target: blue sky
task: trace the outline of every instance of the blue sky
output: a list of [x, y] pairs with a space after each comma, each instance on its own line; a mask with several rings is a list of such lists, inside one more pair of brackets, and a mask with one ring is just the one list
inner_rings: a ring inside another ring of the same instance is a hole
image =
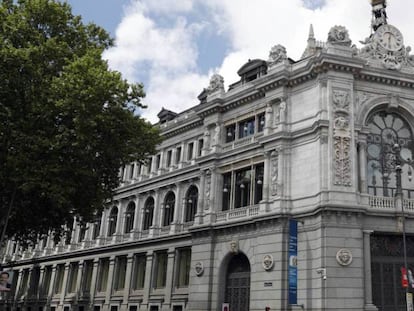
[[[278, 44], [285, 46], [289, 57], [298, 60], [305, 48], [310, 23], [314, 25], [316, 40], [325, 41], [330, 28], [335, 25], [343, 25], [348, 29], [352, 40], [356, 45], [370, 34], [371, 8], [368, 0], [171, 0], [66, 0], [72, 7], [75, 14], [82, 15], [85, 22], [94, 22], [109, 31], [116, 41], [116, 46], [103, 53], [112, 69], [120, 71], [130, 82], [143, 82], [147, 95], [143, 102], [149, 106], [142, 112], [142, 116], [153, 122], [157, 121], [156, 114], [164, 107], [173, 111], [180, 112], [197, 104], [197, 95], [208, 85], [210, 76], [214, 73], [219, 73], [224, 77], [226, 86], [240, 79], [235, 72], [249, 59], [258, 58], [266, 60], [271, 47]], [[388, 7], [389, 22], [400, 28], [404, 35], [406, 42], [414, 43], [414, 35], [411, 30], [411, 13], [414, 8], [414, 1], [398, 0], [389, 0]]]

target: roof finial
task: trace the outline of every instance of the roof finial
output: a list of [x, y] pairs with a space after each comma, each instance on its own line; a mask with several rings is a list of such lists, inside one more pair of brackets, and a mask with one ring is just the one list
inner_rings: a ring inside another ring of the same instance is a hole
[[315, 39], [313, 26], [314, 25], [310, 24], [309, 34], [308, 38], [308, 42], [309, 40], [313, 40]]
[[383, 25], [387, 24], [387, 17], [386, 10], [385, 10], [387, 6], [386, 0], [371, 0], [373, 17], [372, 18], [372, 27], [374, 31], [374, 32], [380, 27]]

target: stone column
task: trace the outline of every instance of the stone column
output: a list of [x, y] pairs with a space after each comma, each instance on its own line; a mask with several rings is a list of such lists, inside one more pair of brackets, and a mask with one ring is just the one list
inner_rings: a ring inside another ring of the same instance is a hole
[[86, 276], [84, 269], [86, 265], [84, 260], [80, 260], [78, 264], [77, 278], [76, 281], [76, 299], [78, 302], [79, 298], [83, 295], [82, 283], [83, 285], [82, 275]]
[[62, 286], [62, 290], [60, 294], [60, 305], [63, 305], [65, 296], [67, 291], [68, 280], [70, 264], [68, 261], [67, 263], [65, 263], [64, 273]]
[[173, 220], [170, 227], [170, 233], [172, 234], [176, 232], [177, 232], [179, 224], [183, 224], [182, 223], [179, 218], [180, 212], [182, 208], [181, 201], [182, 203], [182, 190], [183, 184], [181, 183], [177, 183], [176, 186], [176, 195], [174, 207], [174, 211]]
[[55, 284], [56, 280], [56, 276], [57, 264], [55, 264], [52, 266], [52, 270], [50, 283], [47, 296], [48, 296], [48, 300], [49, 304], [54, 294]]
[[110, 301], [112, 292], [112, 287], [114, 275], [115, 257], [116, 256], [111, 256], [109, 260], [109, 266], [108, 275], [106, 292], [105, 299], [105, 305], [108, 306], [109, 306]]
[[[148, 251], [146, 259], [145, 281], [144, 285], [143, 302], [142, 301], [143, 306], [148, 306], [149, 299], [151, 288], [152, 290], [152, 284], [153, 264], [154, 254], [152, 250]], [[147, 308], [145, 308], [141, 310], [147, 310]]]
[[202, 156], [204, 156], [208, 154], [210, 149], [210, 132], [207, 127], [204, 133], [203, 140], [204, 140], [202, 152]]
[[109, 210], [107, 209], [103, 209], [102, 212], [100, 228], [99, 236], [97, 238], [97, 244], [100, 245], [104, 245], [106, 240], [107, 224], [107, 215], [109, 212]]
[[22, 282], [23, 274], [24, 270], [23, 269], [19, 269], [17, 273], [17, 280], [15, 292], [14, 299], [15, 301], [19, 299], [21, 291], [20, 287], [22, 286]]
[[162, 174], [162, 173], [166, 167], [166, 157], [165, 150], [162, 150], [160, 154], [160, 161], [158, 171], [158, 175]]
[[371, 255], [370, 236], [373, 231], [371, 230], [363, 230], [363, 244], [364, 250], [363, 248], [364, 260], [364, 279], [365, 293], [364, 291], [365, 300], [364, 311], [377, 311], [378, 309], [373, 305], [372, 298], [372, 290], [371, 267]]
[[126, 277], [125, 281], [124, 288], [123, 302], [121, 306], [121, 310], [127, 310], [128, 303], [131, 284], [133, 272], [133, 264], [134, 254], [128, 254], [127, 258]]
[[44, 291], [44, 284], [45, 270], [45, 266], [41, 266], [40, 268], [39, 283], [37, 285], [38, 288], [37, 295], [36, 299], [39, 300], [45, 294]]
[[116, 225], [115, 232], [113, 236], [113, 241], [121, 241], [122, 239], [123, 231], [124, 216], [125, 204], [122, 204], [125, 202], [120, 202], [120, 204], [118, 206], [117, 220]]
[[203, 210], [205, 191], [205, 187], [206, 171], [202, 170], [204, 171], [201, 171], [200, 182], [199, 193], [199, 197], [196, 215], [195, 216], [194, 224], [196, 225], [204, 223], [203, 222]]
[[366, 156], [367, 144], [365, 140], [359, 142], [359, 168], [360, 188], [360, 192], [363, 193], [367, 193], [368, 188], [367, 181], [367, 154]]
[[208, 170], [207, 169], [206, 174], [204, 192], [205, 193], [203, 205], [204, 209], [204, 215], [203, 222], [206, 223], [211, 223], [216, 219], [213, 219], [214, 216], [216, 211], [214, 210], [213, 209], [218, 198], [216, 198], [216, 194], [218, 193], [216, 188], [217, 182], [217, 174], [214, 168], [212, 168]]
[[151, 237], [155, 236], [158, 232], [159, 228], [159, 222], [160, 224], [159, 217], [161, 207], [159, 203], [160, 199], [159, 198], [160, 194], [158, 189], [153, 196], [154, 200], [154, 204], [153, 219], [152, 225], [150, 227], [149, 233], [149, 237]]
[[133, 231], [132, 229], [134, 239], [139, 238], [139, 233], [140, 233], [142, 229], [141, 227], [142, 219], [143, 219], [142, 216], [143, 216], [141, 212], [145, 210], [144, 209], [143, 205], [141, 209], [140, 210], [141, 198], [139, 195], [137, 195], [135, 201], [135, 206], [133, 224]]
[[167, 269], [166, 282], [164, 294], [164, 300], [165, 298], [162, 310], [170, 310], [169, 305], [171, 308], [171, 301], [172, 291], [174, 284], [174, 278], [173, 280], [174, 274], [174, 266], [175, 256], [176, 252], [174, 248], [169, 248], [168, 252]]
[[91, 308], [90, 308], [92, 311], [93, 302], [94, 304], [94, 299], [96, 291], [96, 286], [98, 273], [99, 259], [97, 258], [96, 257], [93, 261], [93, 269], [91, 279], [91, 286], [89, 290], [90, 292], [90, 304]]
[[176, 168], [177, 168], [177, 148], [173, 148], [172, 150], [171, 161], [170, 171], [171, 171]]
[[151, 167], [149, 169], [149, 174], [151, 178], [156, 172], [157, 159], [157, 155], [153, 156], [152, 155]]
[[[272, 170], [271, 163], [271, 152], [270, 151], [266, 152], [265, 151], [264, 166], [263, 187], [263, 201], [267, 203], [269, 202], [270, 195], [271, 181], [271, 174]], [[262, 211], [265, 212], [265, 211], [266, 210]]]
[[273, 127], [273, 111], [272, 104], [273, 103], [269, 102], [266, 107], [265, 114], [265, 122], [264, 131], [264, 135], [268, 135], [272, 133]]

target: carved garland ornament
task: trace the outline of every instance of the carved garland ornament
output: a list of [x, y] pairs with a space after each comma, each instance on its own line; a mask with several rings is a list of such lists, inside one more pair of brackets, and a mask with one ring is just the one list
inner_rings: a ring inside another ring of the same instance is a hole
[[342, 186], [352, 186], [351, 169], [351, 135], [349, 117], [350, 104], [349, 93], [345, 91], [335, 90], [333, 93], [334, 115], [334, 130], [333, 134], [334, 142], [334, 184]]

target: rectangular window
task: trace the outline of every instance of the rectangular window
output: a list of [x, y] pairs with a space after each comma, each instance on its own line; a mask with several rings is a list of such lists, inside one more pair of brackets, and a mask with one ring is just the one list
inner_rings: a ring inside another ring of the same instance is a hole
[[40, 267], [36, 266], [38, 267], [34, 267], [31, 273], [30, 281], [30, 285], [29, 290], [32, 295], [37, 296], [38, 292], [39, 283], [40, 279]]
[[193, 158], [194, 147], [194, 143], [192, 142], [188, 144], [187, 160], [192, 160]]
[[148, 174], [151, 173], [152, 161], [152, 157], [149, 157], [147, 161], [146, 168], [147, 168], [147, 172]]
[[48, 294], [51, 281], [52, 271], [52, 266], [46, 266], [44, 272], [44, 279], [42, 287], [42, 295], [46, 295]]
[[260, 163], [235, 171], [226, 173], [222, 175], [223, 181], [222, 210], [224, 211], [235, 208], [239, 208], [249, 206], [260, 203], [263, 197], [264, 167], [264, 163]]
[[235, 208], [245, 207], [246, 206], [250, 205], [251, 189], [251, 185], [252, 171], [250, 168], [246, 168], [238, 171], [236, 171], [235, 197]]
[[129, 309], [129, 311], [138, 311], [138, 307], [136, 306], [130, 306]]
[[231, 181], [232, 173], [230, 172], [223, 175], [223, 195], [222, 210], [225, 211], [230, 209], [230, 204], [232, 189], [232, 179]]
[[189, 283], [189, 278], [191, 263], [191, 250], [190, 248], [186, 248], [184, 249], [180, 249], [178, 252], [177, 283], [177, 287], [188, 287]]
[[70, 263], [69, 270], [69, 274], [68, 289], [68, 293], [75, 293], [76, 291], [76, 287], [78, 271], [78, 267], [79, 267], [77, 262], [73, 263]]
[[254, 199], [254, 204], [259, 204], [263, 197], [263, 183], [264, 171], [264, 167], [263, 163], [255, 166], [255, 180]]
[[115, 270], [114, 290], [123, 290], [125, 286], [126, 273], [127, 263], [127, 256], [118, 256], [120, 257], [116, 257]]
[[118, 307], [116, 306], [111, 306], [110, 311], [118, 311]]
[[172, 150], [168, 150], [167, 153], [167, 159], [166, 166], [169, 167], [171, 166], [172, 162]]
[[236, 129], [236, 125], [235, 124], [231, 124], [233, 125], [226, 126], [225, 130], [226, 132], [226, 143], [230, 142], [235, 140]]
[[133, 163], [130, 165], [129, 178], [130, 180], [134, 179], [135, 175], [134, 177], [135, 165], [135, 163]]
[[156, 169], [159, 169], [161, 165], [161, 156], [159, 153], [156, 157]]
[[85, 261], [84, 272], [84, 279], [82, 283], [83, 291], [86, 292], [90, 290], [91, 289], [91, 285], [93, 270], [93, 266], [94, 264], [92, 260], [87, 260], [89, 261]]
[[55, 290], [54, 294], [59, 294], [62, 292], [64, 273], [65, 269], [65, 265], [63, 264], [59, 264], [56, 268], [56, 273]]
[[136, 254], [134, 257], [133, 277], [132, 280], [132, 288], [135, 290], [139, 290], [144, 288], [145, 281], [146, 261], [146, 255], [144, 254]]
[[94, 306], [94, 309], [92, 310], [96, 311], [100, 311], [100, 306]]
[[155, 257], [154, 284], [154, 288], [164, 288], [166, 284], [167, 267], [168, 255], [166, 251], [161, 251], [163, 252], [159, 252], [155, 253]]
[[257, 124], [258, 122], [257, 126], [258, 132], [262, 132], [264, 130], [265, 124], [265, 113], [262, 113], [257, 116]]
[[97, 286], [97, 290], [98, 292], [102, 292], [106, 291], [107, 287], [107, 282], [109, 270], [109, 258], [103, 258], [99, 260], [99, 269]]
[[176, 154], [176, 163], [174, 164], [178, 164], [181, 160], [182, 147], [177, 147]]
[[244, 120], [239, 123], [239, 138], [243, 138], [254, 134], [255, 122], [255, 118], [249, 118], [251, 119]]
[[198, 150], [197, 155], [199, 158], [202, 154], [202, 152], [204, 145], [204, 139], [199, 139], [198, 142]]

